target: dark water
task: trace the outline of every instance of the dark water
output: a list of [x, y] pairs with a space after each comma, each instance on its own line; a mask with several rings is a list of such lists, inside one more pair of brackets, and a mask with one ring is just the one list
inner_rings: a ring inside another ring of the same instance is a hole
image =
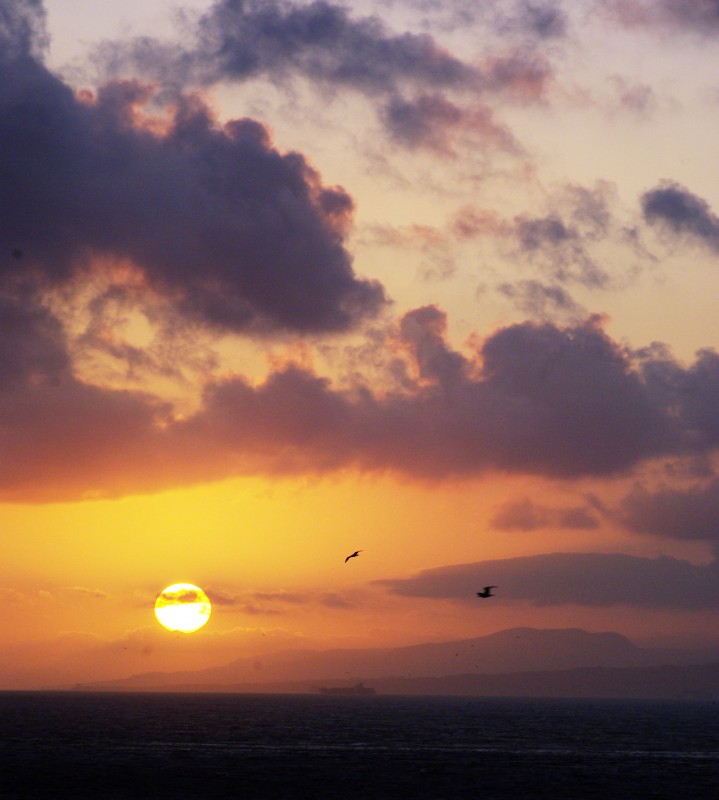
[[229, 798], [256, 799], [391, 798], [539, 800], [543, 798], [667, 798], [699, 800], [719, 799], [719, 703], [706, 703], [447, 698], [226, 695], [141, 695], [26, 693], [0, 693], [0, 796], [3, 800], [57, 798], [112, 800], [116, 798]]

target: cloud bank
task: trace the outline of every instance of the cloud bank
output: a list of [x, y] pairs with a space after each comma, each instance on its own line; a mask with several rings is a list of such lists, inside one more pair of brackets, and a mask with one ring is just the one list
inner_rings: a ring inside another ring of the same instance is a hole
[[290, 475], [352, 469], [395, 472], [421, 479], [437, 480], [500, 471], [564, 478], [618, 475], [655, 456], [709, 452], [719, 443], [719, 426], [713, 413], [719, 384], [719, 355], [703, 351], [694, 365], [685, 368], [666, 357], [645, 358], [638, 364], [602, 330], [597, 319], [564, 328], [549, 323], [512, 325], [492, 333], [471, 358], [451, 348], [446, 340], [446, 315], [433, 305], [415, 309], [401, 318], [393, 338], [385, 341], [401, 379], [396, 388], [372, 389], [367, 384], [344, 390], [306, 368], [291, 364], [279, 368], [256, 385], [237, 375], [211, 381], [205, 388], [201, 409], [186, 418], [177, 417], [170, 405], [144, 393], [112, 390], [85, 384], [73, 376], [61, 328], [45, 308], [5, 297], [3, 309], [8, 346], [0, 349], [0, 374], [12, 376], [0, 394], [0, 432], [5, 457], [0, 468], [0, 494], [5, 498], [65, 499], [153, 490], [179, 484], [246, 474]]
[[475, 592], [488, 582], [497, 583], [497, 599], [530, 602], [538, 606], [576, 605], [594, 607], [631, 606], [656, 609], [700, 610], [719, 608], [719, 568], [716, 563], [701, 567], [672, 557], [653, 559], [620, 554], [578, 553], [552, 553], [539, 555], [448, 566], [425, 570], [411, 578], [383, 580], [375, 582], [392, 593], [404, 596], [454, 600], [476, 603]]

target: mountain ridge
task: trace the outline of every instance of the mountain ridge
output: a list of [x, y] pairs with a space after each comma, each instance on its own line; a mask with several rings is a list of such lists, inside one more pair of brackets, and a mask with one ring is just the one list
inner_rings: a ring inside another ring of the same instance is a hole
[[317, 681], [346, 683], [361, 680], [379, 681], [392, 677], [397, 680], [428, 679], [451, 675], [500, 675], [559, 671], [587, 668], [641, 668], [694, 663], [700, 659], [689, 651], [637, 647], [626, 637], [615, 632], [589, 632], [579, 628], [542, 629], [526, 627], [516, 627], [475, 638], [409, 645], [395, 648], [336, 648], [325, 650], [285, 650], [269, 652], [256, 657], [235, 659], [227, 664], [196, 670], [141, 673], [109, 681], [80, 684], [79, 689], [152, 690], [175, 686], [182, 687], [252, 685], [261, 689], [272, 684], [310, 684]]

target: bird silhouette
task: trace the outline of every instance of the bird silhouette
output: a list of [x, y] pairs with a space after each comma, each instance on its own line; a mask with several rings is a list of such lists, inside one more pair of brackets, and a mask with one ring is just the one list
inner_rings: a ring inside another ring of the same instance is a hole
[[362, 550], [357, 550], [352, 553], [345, 558], [345, 564], [351, 558], [357, 557]]
[[486, 598], [494, 596], [491, 590], [498, 587], [494, 586], [486, 586], [481, 592], [477, 592], [475, 596], [482, 598]]

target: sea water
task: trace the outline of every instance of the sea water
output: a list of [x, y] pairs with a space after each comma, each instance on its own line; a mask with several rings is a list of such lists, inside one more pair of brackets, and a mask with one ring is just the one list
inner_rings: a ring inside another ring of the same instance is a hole
[[0, 796], [3, 800], [65, 798], [101, 800], [159, 798], [236, 798], [244, 800], [311, 800], [357, 798], [377, 800], [474, 798], [512, 800], [552, 798], [664, 798], [696, 800], [719, 799], [719, 704], [710, 702], [650, 702], [373, 696], [367, 697], [304, 695], [20, 693], [0, 693]]

